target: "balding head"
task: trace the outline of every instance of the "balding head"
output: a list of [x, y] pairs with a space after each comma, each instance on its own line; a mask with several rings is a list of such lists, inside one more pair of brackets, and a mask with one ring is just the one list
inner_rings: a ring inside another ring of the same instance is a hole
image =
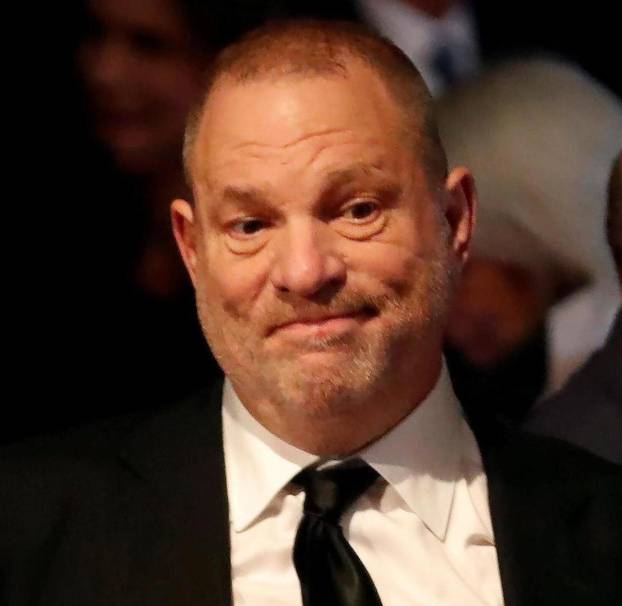
[[195, 143], [206, 104], [212, 91], [221, 84], [243, 84], [265, 80], [294, 79], [318, 77], [343, 78], [348, 77], [348, 63], [359, 62], [370, 68], [379, 76], [402, 111], [405, 137], [411, 138], [431, 179], [440, 184], [447, 175], [447, 164], [437, 131], [430, 95], [420, 74], [407, 57], [392, 43], [355, 24], [344, 22], [304, 21], [276, 22], [255, 30], [227, 49], [217, 58], [207, 76], [203, 100], [189, 116], [184, 145], [184, 161], [188, 180], [193, 181]]
[[609, 192], [607, 222], [607, 231], [608, 239], [616, 264], [619, 278], [622, 286], [622, 150], [614, 162], [609, 184]]

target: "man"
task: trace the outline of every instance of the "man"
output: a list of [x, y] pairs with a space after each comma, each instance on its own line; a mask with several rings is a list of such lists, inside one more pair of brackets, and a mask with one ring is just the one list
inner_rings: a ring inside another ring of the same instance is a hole
[[551, 440], [509, 438], [485, 442], [483, 471], [479, 449], [459, 410], [441, 358], [445, 314], [471, 238], [475, 198], [470, 172], [462, 167], [447, 173], [426, 90], [418, 73], [396, 48], [354, 26], [308, 22], [263, 27], [220, 56], [209, 79], [206, 98], [188, 127], [185, 156], [195, 201], [175, 200], [172, 209], [175, 234], [196, 290], [200, 321], [227, 379], [223, 388], [146, 419], [122, 420], [65, 439], [11, 449], [2, 459], [0, 558], [3, 598], [10, 604], [350, 604], [612, 604], [622, 533], [614, 524], [621, 503], [620, 475], [615, 467]]
[[[563, 390], [550, 400], [542, 402], [527, 419], [526, 428], [534, 432], [557, 437], [578, 445], [622, 466], [622, 314], [619, 310], [604, 346], [591, 357], [584, 367], [578, 370]], [[607, 231], [608, 241], [616, 263], [620, 286], [622, 292], [622, 152], [614, 162], [609, 185]]]

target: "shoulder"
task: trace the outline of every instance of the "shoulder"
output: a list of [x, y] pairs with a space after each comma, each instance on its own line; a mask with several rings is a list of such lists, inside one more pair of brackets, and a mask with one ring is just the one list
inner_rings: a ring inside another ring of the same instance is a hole
[[4, 478], [17, 475], [21, 477], [20, 485], [36, 476], [45, 476], [54, 480], [60, 480], [68, 474], [74, 478], [76, 473], [98, 473], [119, 465], [119, 455], [129, 445], [142, 440], [143, 436], [149, 436], [157, 441], [157, 434], [185, 431], [202, 415], [204, 408], [219, 396], [220, 385], [196, 393], [182, 401], [151, 411], [117, 417], [70, 429], [57, 434], [40, 436], [0, 448], [0, 475]]
[[511, 487], [507, 492], [529, 494], [541, 501], [546, 501], [556, 507], [565, 502], [590, 500], [610, 510], [613, 522], [613, 512], [622, 509], [622, 467], [580, 447], [557, 438], [532, 434], [523, 430], [500, 430], [498, 435], [480, 444], [490, 484], [504, 492]]
[[110, 420], [75, 429], [69, 430], [57, 435], [44, 436], [11, 445], [0, 450], [0, 477], [4, 489], [0, 498], [0, 502], [5, 504], [7, 499], [38, 495], [40, 504], [45, 499], [54, 499], [54, 495], [68, 490], [75, 489], [90, 477], [101, 475], [115, 466], [116, 459], [115, 454], [123, 440], [142, 421], [138, 415]]
[[[145, 414], [114, 419], [53, 436], [32, 440], [0, 450], [0, 601], [15, 604], [46, 603], [99, 604], [115, 602], [106, 592], [119, 590], [126, 597], [132, 586], [131, 566], [161, 569], [162, 576], [174, 565], [173, 548], [189, 543], [198, 526], [191, 516], [195, 507], [200, 507], [201, 519], [211, 520], [210, 510], [221, 506], [223, 490], [214, 480], [218, 463], [212, 453], [219, 449], [219, 392], [201, 393], [176, 405]], [[208, 527], [209, 536], [217, 535], [219, 530], [213, 524]], [[57, 601], [46, 599], [53, 594]]]
[[617, 477], [622, 473], [622, 467], [592, 453], [581, 447], [559, 438], [537, 434], [528, 428], [510, 428], [498, 425], [494, 432], [489, 429], [488, 433], [479, 436], [480, 447], [486, 460], [507, 466], [509, 470], [521, 476], [529, 476], [541, 474], [562, 473], [566, 470], [575, 470], [575, 472], [598, 476], [602, 474]]
[[78, 511], [93, 511], [106, 505], [127, 486], [145, 481], [124, 455], [128, 451], [146, 458], [157, 458], [168, 443], [183, 441], [184, 435], [197, 425], [203, 410], [212, 397], [211, 391], [205, 390], [179, 403], [151, 412], [121, 417], [70, 430], [57, 435], [35, 438], [0, 449], [0, 535], [6, 539], [14, 535], [24, 542], [30, 537], [34, 540], [64, 519]]
[[619, 437], [622, 433], [622, 375], [618, 370], [619, 362], [622, 357], [622, 341], [620, 315], [606, 345], [593, 355], [584, 367], [578, 370], [558, 393], [534, 407], [524, 424], [525, 430], [540, 434], [557, 437], [577, 445], [618, 464], [622, 464], [622, 442]]

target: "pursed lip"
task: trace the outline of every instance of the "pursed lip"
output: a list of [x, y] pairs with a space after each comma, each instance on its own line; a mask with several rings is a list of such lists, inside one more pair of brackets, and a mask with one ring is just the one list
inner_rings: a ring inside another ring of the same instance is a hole
[[302, 316], [296, 318], [271, 327], [268, 332], [268, 336], [280, 331], [283, 331], [308, 328], [312, 329], [316, 328], [320, 330], [322, 326], [327, 325], [336, 320], [357, 320], [366, 319], [375, 315], [375, 311], [370, 308], [363, 308], [354, 311], [320, 315]]

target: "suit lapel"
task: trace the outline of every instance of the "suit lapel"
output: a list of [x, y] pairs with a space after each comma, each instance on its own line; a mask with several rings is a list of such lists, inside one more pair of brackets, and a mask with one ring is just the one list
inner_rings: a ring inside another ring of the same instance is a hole
[[[141, 427], [120, 456], [146, 483], [137, 483], [138, 499], [135, 494], [126, 503], [140, 503], [140, 510], [126, 512], [128, 533], [134, 543], [128, 588], [142, 584], [146, 592], [137, 590], [143, 604], [174, 604], [178, 606], [228, 606], [232, 603], [228, 511], [222, 439], [221, 404], [222, 383], [215, 388], [155, 417]], [[152, 579], [159, 579], [155, 587]]]
[[[564, 465], [564, 459], [559, 457], [558, 441], [505, 437], [495, 443], [489, 442], [482, 450], [488, 480], [490, 505], [505, 603], [509, 606], [564, 604], [601, 604], [598, 597], [603, 588], [590, 573], [590, 560], [596, 554], [590, 551], [589, 525], [600, 515], [592, 511], [593, 492], [581, 480], [580, 465]], [[573, 469], [579, 473], [573, 478]]]

